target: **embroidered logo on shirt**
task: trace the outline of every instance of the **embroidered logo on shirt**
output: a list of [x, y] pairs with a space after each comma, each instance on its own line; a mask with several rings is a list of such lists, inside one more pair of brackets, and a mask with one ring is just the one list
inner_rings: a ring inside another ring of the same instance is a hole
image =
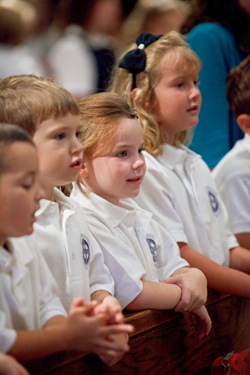
[[146, 238], [146, 240], [148, 244], [150, 251], [152, 255], [154, 263], [155, 262], [157, 262], [157, 252], [156, 245], [155, 241], [151, 238]]
[[90, 248], [88, 240], [85, 236], [81, 235], [81, 240], [82, 252], [83, 260], [85, 265], [88, 265], [90, 257]]
[[210, 188], [208, 188], [208, 195], [210, 203], [211, 208], [213, 212], [218, 214], [220, 210], [220, 207], [219, 202], [216, 196], [216, 193]]

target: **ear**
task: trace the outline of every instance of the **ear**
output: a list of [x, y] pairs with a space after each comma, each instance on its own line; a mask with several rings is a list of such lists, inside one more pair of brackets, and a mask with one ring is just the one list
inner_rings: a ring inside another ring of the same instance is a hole
[[243, 132], [249, 134], [250, 136], [250, 115], [246, 114], [242, 114], [237, 117], [237, 122], [240, 128]]
[[138, 88], [134, 88], [131, 92], [130, 95], [132, 102], [134, 101], [136, 94], [137, 93], [139, 89]]
[[86, 162], [85, 161], [82, 165], [81, 169], [79, 173], [79, 176], [83, 178], [84, 178], [88, 177], [89, 173], [88, 167]]
[[[141, 89], [137, 88], [135, 88], [131, 91], [130, 96], [133, 103], [134, 101], [136, 96], [138, 97], [141, 91]], [[145, 103], [145, 109], [147, 110], [149, 108], [149, 104], [147, 100]], [[141, 98], [138, 99], [141, 100]]]

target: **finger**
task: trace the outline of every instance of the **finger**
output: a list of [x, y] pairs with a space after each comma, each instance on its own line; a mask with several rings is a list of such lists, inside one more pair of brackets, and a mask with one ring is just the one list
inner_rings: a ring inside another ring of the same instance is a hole
[[74, 298], [72, 302], [72, 305], [70, 306], [75, 307], [83, 307], [84, 305], [84, 300], [81, 298]]
[[103, 354], [105, 353], [105, 357], [107, 355], [107, 351], [114, 351], [115, 353], [120, 352], [128, 352], [130, 349], [129, 345], [126, 343], [119, 344], [119, 343], [111, 341], [101, 338], [100, 337], [97, 343], [96, 341], [96, 347], [99, 354], [101, 349]]
[[102, 333], [103, 335], [107, 335], [116, 334], [125, 333], [129, 334], [134, 332], [134, 326], [130, 324], [121, 324], [117, 325], [113, 324], [115, 325], [111, 325], [103, 327], [102, 328]]

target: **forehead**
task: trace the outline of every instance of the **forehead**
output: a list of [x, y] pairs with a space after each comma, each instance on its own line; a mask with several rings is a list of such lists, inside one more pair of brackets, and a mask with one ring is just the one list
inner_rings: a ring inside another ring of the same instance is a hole
[[127, 137], [131, 137], [132, 135], [132, 138], [139, 135], [143, 134], [143, 130], [140, 121], [136, 118], [121, 118], [118, 123], [117, 133], [116, 142], [119, 141], [121, 141]]
[[55, 118], [50, 118], [41, 122], [37, 128], [37, 131], [41, 132], [45, 131], [49, 131], [51, 129], [56, 127], [60, 128], [61, 127], [72, 128], [79, 127], [80, 125], [80, 115], [76, 115], [68, 113], [67, 115]]
[[200, 70], [200, 64], [198, 58], [196, 59], [192, 52], [188, 50], [176, 50], [172, 49], [172, 50], [166, 52], [163, 56], [160, 62], [159, 67], [159, 71], [160, 73], [167, 72], [173, 72], [180, 73], [184, 75], [198, 75]]
[[38, 160], [37, 153], [35, 148], [32, 144], [25, 142], [15, 142], [9, 146], [6, 150], [6, 155], [4, 161], [4, 172], [17, 173], [26, 173], [30, 171], [35, 172], [38, 170]]

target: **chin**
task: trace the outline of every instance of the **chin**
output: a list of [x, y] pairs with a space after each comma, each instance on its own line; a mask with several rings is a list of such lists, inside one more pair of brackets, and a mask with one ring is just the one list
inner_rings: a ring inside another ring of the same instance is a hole
[[27, 229], [26, 234], [27, 235], [28, 235], [32, 234], [34, 230], [33, 225], [33, 223], [31, 227], [28, 228], [30, 229]]

